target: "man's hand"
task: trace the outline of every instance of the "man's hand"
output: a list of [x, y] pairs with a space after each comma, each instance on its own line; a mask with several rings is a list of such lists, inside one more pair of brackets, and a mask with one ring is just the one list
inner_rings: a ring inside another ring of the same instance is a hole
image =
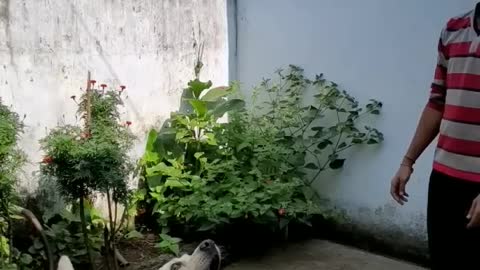
[[479, 194], [473, 201], [467, 216], [467, 219], [469, 219], [469, 223], [467, 224], [467, 228], [472, 229], [470, 228], [475, 228], [480, 226], [480, 196]]
[[[401, 205], [402, 205], [408, 201], [407, 197], [409, 196], [406, 192], [406, 185], [410, 177], [413, 172], [413, 168], [404, 164], [402, 164], [393, 178], [391, 182], [391, 187], [390, 191], [391, 195], [395, 201], [396, 201]], [[480, 211], [480, 206], [479, 209]]]

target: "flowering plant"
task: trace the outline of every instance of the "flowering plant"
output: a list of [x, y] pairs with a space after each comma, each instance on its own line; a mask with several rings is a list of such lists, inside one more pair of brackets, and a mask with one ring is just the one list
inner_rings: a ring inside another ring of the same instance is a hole
[[[132, 123], [129, 121], [125, 124], [121, 123], [118, 107], [122, 105], [121, 95], [125, 87], [120, 87], [120, 91], [112, 90], [106, 90], [107, 84], [100, 84], [101, 90], [88, 88], [82, 95], [78, 103], [78, 114], [84, 121], [84, 126], [70, 125], [61, 125], [52, 130], [41, 142], [42, 148], [45, 153], [41, 166], [41, 172], [46, 175], [52, 177], [56, 180], [61, 193], [67, 200], [73, 203], [79, 203], [80, 209], [79, 213], [85, 228], [84, 200], [95, 191], [105, 194], [108, 200], [111, 236], [110, 240], [114, 241], [115, 234], [124, 221], [117, 221], [117, 203], [125, 203], [128, 198], [127, 179], [133, 168], [127, 154], [134, 138], [129, 128]], [[94, 86], [96, 81], [91, 80], [89, 84]], [[84, 235], [88, 248], [88, 239], [86, 239], [86, 229]], [[113, 200], [115, 207], [110, 207]], [[90, 260], [93, 255], [89, 252]], [[76, 100], [73, 95], [72, 99]]]

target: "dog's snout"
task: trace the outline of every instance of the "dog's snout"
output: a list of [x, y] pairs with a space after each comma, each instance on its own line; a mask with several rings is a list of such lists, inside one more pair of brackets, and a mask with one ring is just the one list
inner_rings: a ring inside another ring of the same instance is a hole
[[208, 251], [213, 249], [215, 248], [215, 244], [214, 241], [210, 240], [207, 240], [203, 241], [200, 245], [200, 250], [204, 251]]

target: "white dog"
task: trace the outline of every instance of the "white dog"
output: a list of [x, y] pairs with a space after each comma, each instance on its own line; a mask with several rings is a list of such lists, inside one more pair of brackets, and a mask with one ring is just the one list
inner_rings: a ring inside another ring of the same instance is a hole
[[[221, 252], [215, 242], [211, 240], [206, 240], [201, 243], [198, 246], [192, 254], [193, 255], [184, 255], [179, 258], [174, 258], [161, 267], [159, 270], [219, 270], [221, 263]], [[218, 255], [218, 264], [214, 263]]]
[[[197, 246], [194, 252], [190, 255], [186, 254], [178, 258], [174, 258], [161, 267], [159, 270], [219, 270], [221, 265], [221, 252], [219, 248], [214, 241], [210, 240], [205, 240]], [[73, 266], [68, 256], [63, 255], [59, 260], [57, 270], [74, 270]], [[218, 259], [218, 263], [219, 264], [215, 263], [215, 259]]]

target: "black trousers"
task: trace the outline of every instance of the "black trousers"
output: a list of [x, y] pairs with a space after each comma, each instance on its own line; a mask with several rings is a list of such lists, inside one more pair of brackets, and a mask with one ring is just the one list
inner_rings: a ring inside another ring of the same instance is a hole
[[473, 200], [480, 194], [480, 183], [471, 182], [453, 178], [435, 171], [433, 171], [430, 178], [428, 197], [427, 219], [427, 223], [431, 265], [431, 270], [449, 270], [480, 269], [480, 229], [467, 229], [468, 220], [466, 217]]

